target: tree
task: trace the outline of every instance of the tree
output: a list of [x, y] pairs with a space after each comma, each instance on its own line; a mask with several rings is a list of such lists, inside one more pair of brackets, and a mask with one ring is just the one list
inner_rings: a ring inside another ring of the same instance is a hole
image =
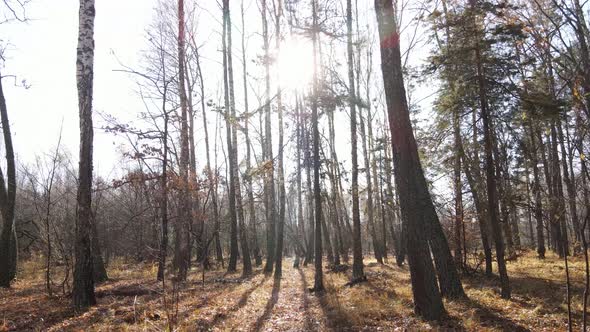
[[226, 130], [226, 141], [228, 149], [229, 163], [229, 188], [228, 192], [230, 227], [230, 255], [228, 263], [228, 272], [236, 271], [238, 252], [238, 237], [236, 207], [236, 181], [235, 177], [236, 173], [234, 169], [233, 157], [234, 149], [238, 148], [233, 146], [234, 141], [232, 135], [232, 121], [236, 120], [231, 118], [232, 107], [230, 94], [231, 86], [230, 88], [229, 65], [229, 56], [231, 49], [227, 46], [229, 30], [231, 30], [231, 25], [229, 25], [229, 0], [223, 0], [223, 65], [224, 99]]
[[189, 179], [189, 165], [190, 161], [189, 148], [188, 102], [185, 84], [185, 51], [185, 17], [184, 0], [178, 0], [178, 75], [178, 84], [181, 114], [180, 151], [179, 168], [180, 172], [179, 209], [178, 218], [175, 224], [175, 249], [174, 264], [178, 280], [182, 281], [186, 280], [188, 271], [190, 255], [189, 240], [190, 234], [189, 229], [189, 225], [191, 217]]
[[[361, 234], [358, 187], [358, 165], [357, 142], [357, 134], [356, 99], [353, 63], [352, 28], [352, 7], [351, 0], [347, 0], [346, 14], [347, 20], [347, 52], [348, 68], [349, 90], [349, 102], [351, 122], [350, 128], [351, 134], [352, 175], [352, 202], [353, 224], [353, 269], [352, 282], [358, 282], [366, 279], [363, 270], [363, 262], [361, 240]], [[373, 195], [369, 191], [368, 195]]]
[[94, 30], [95, 8], [94, 0], [80, 0], [78, 45], [77, 54], [77, 82], [80, 125], [80, 152], [78, 176], [77, 206], [74, 278], [72, 294], [72, 302], [75, 308], [80, 309], [95, 304], [92, 250], [91, 240], [92, 224], [92, 195], [93, 133], [92, 110], [93, 83], [94, 47]]
[[312, 91], [312, 116], [311, 120], [313, 140], [313, 162], [314, 184], [313, 188], [315, 209], [314, 258], [315, 271], [314, 276], [314, 284], [313, 291], [320, 292], [324, 291], [322, 264], [322, 205], [320, 181], [320, 151], [319, 147], [320, 143], [318, 108], [318, 87], [317, 64], [317, 40], [318, 30], [317, 7], [316, 0], [312, 0], [312, 33], [313, 55], [313, 75], [312, 82], [313, 86]]
[[[504, 244], [498, 218], [496, 191], [497, 189], [495, 167], [493, 152], [493, 135], [488, 110], [487, 97], [485, 87], [485, 79], [481, 57], [480, 43], [477, 34], [474, 36], [474, 48], [477, 70], [480, 109], [483, 126], [484, 136], [485, 164], [488, 205], [488, 209], [496, 250], [496, 254], [501, 283], [501, 294], [503, 298], [510, 298], [510, 289], [504, 256]], [[476, 0], [470, 0], [472, 10], [476, 10]], [[474, 17], [474, 25], [477, 25], [475, 18], [475, 13], [473, 13]]]
[[9, 287], [11, 282], [16, 277], [17, 257], [17, 245], [16, 228], [14, 214], [16, 191], [16, 182], [15, 161], [7, 107], [2, 85], [2, 77], [0, 73], [0, 116], [6, 153], [7, 170], [6, 179], [0, 170], [0, 213], [2, 214], [3, 226], [0, 235], [0, 287]]
[[158, 262], [157, 281], [164, 281], [166, 266], [166, 262], [168, 247], [168, 173], [168, 134], [169, 116], [166, 108], [167, 84], [165, 84], [162, 105], [162, 109], [164, 116], [164, 128], [162, 137], [163, 153], [161, 183], [160, 211], [161, 217], [161, 236], [158, 257]]
[[250, 255], [250, 251], [248, 243], [247, 227], [245, 225], [240, 184], [238, 158], [237, 125], [238, 119], [236, 115], [235, 105], [234, 84], [232, 48], [231, 16], [229, 10], [229, 0], [224, 1], [225, 16], [227, 27], [227, 50], [226, 54], [227, 58], [227, 71], [230, 105], [230, 111], [228, 119], [231, 122], [227, 125], [231, 125], [231, 141], [232, 139], [231, 149], [228, 149], [230, 156], [230, 185], [235, 186], [235, 205], [237, 208], [237, 216], [239, 228], [239, 237], [242, 254], [243, 271], [242, 272], [244, 276], [248, 276], [252, 271]]
[[426, 319], [431, 320], [439, 319], [445, 312], [440, 292], [438, 288], [425, 230], [428, 226], [425, 219], [433, 216], [425, 214], [425, 210], [433, 211], [434, 207], [428, 190], [418, 155], [417, 147], [411, 125], [402, 74], [399, 34], [394, 11], [392, 0], [375, 0], [375, 8], [380, 39], [381, 65], [384, 84], [391, 136], [396, 186], [399, 192], [401, 210], [403, 222], [407, 224], [407, 231], [408, 243], [407, 250], [415, 308], [416, 313]]
[[252, 178], [251, 157], [251, 141], [249, 133], [250, 121], [250, 114], [248, 98], [247, 66], [246, 57], [245, 34], [244, 5], [243, 0], [241, 3], [241, 13], [242, 33], [241, 37], [242, 55], [243, 71], [244, 105], [245, 112], [244, 125], [244, 134], [246, 142], [246, 170], [247, 176], [243, 177], [246, 183], [246, 189], [248, 197], [248, 205], [249, 223], [252, 228], [253, 252], [256, 266], [260, 266], [262, 263], [262, 259], [258, 242], [257, 229], [256, 224], [257, 224], [255, 208]]
[[[277, 227], [277, 236], [275, 259], [275, 278], [280, 279], [282, 274], [283, 245], [285, 216], [285, 203], [286, 195], [284, 173], [284, 131], [283, 108], [281, 86], [279, 77], [280, 73], [277, 73], [277, 105], [279, 121], [278, 171], [279, 201], [279, 215]], [[281, 25], [282, 7], [282, 0], [278, 0], [277, 5], [273, 2], [275, 9], [275, 29], [276, 53], [280, 54], [281, 31], [280, 29]]]
[[266, 211], [266, 222], [267, 256], [264, 271], [268, 273], [272, 272], [275, 260], [275, 237], [276, 233], [275, 220], [276, 216], [274, 178], [274, 161], [272, 141], [270, 87], [270, 70], [269, 37], [267, 15], [267, 0], [261, 0], [261, 4], [263, 39], [263, 48], [264, 54], [263, 59], [265, 71], [265, 91], [264, 114], [264, 131], [265, 135], [263, 145], [263, 159], [265, 164], [263, 166], [265, 171], [264, 182], [265, 209]]

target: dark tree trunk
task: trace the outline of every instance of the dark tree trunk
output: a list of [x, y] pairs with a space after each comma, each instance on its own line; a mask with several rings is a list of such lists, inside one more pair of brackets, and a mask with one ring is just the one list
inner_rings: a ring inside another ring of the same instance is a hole
[[315, 268], [314, 279], [314, 284], [313, 291], [320, 292], [324, 290], [323, 280], [322, 259], [322, 205], [320, 179], [320, 139], [319, 130], [318, 101], [317, 44], [318, 29], [316, 0], [312, 0], [312, 32], [313, 54], [313, 80], [312, 113], [313, 149], [314, 191], [315, 214], [314, 261]]
[[229, 0], [223, 0], [223, 48], [224, 88], [225, 117], [226, 127], [226, 136], [229, 164], [229, 187], [228, 193], [229, 207], [230, 229], [230, 256], [227, 271], [232, 272], [236, 271], [237, 267], [238, 251], [238, 226], [236, 200], [236, 179], [235, 177], [237, 173], [234, 169], [234, 164], [233, 159], [235, 147], [233, 145], [234, 141], [232, 133], [233, 128], [231, 115], [232, 109], [230, 98], [230, 92], [231, 88], [229, 85], [229, 59], [231, 51], [227, 44], [229, 37], [231, 26], [229, 23]]
[[502, 157], [498, 145], [501, 143], [497, 141], [493, 123], [490, 123], [490, 134], [492, 139], [494, 168], [496, 179], [497, 196], [498, 196], [497, 202], [500, 206], [500, 215], [498, 219], [504, 235], [505, 247], [506, 255], [510, 258], [514, 257], [513, 242], [513, 235], [510, 223], [509, 224], [508, 194], [506, 191], [506, 184], [505, 177], [507, 177], [505, 170], [502, 167]]
[[462, 267], [462, 250], [461, 231], [463, 224], [463, 216], [464, 218], [463, 209], [462, 184], [461, 177], [461, 156], [459, 147], [461, 144], [460, 113], [459, 109], [457, 107], [453, 113], [453, 124], [455, 152], [454, 161], [454, 181], [455, 203], [455, 222], [454, 226], [455, 244], [455, 263], [458, 267]]
[[417, 147], [410, 120], [403, 79], [401, 62], [399, 33], [397, 29], [392, 0], [374, 0], [380, 38], [381, 64], [389, 118], [389, 125], [391, 134], [396, 186], [399, 193], [403, 222], [407, 224], [408, 249], [408, 258], [416, 313], [425, 319], [430, 320], [441, 318], [445, 312], [435, 276], [435, 272], [425, 232], [428, 226], [425, 219], [433, 216], [424, 214], [425, 210], [435, 210], [432, 202], [427, 186], [419, 159]]
[[485, 266], [485, 272], [486, 276], [492, 276], [492, 256], [491, 247], [489, 239], [488, 226], [488, 221], [487, 208], [485, 207], [484, 200], [481, 195], [478, 184], [471, 171], [468, 160], [466, 158], [463, 148], [461, 147], [463, 162], [463, 167], [472, 195], [477, 215], [478, 222], [482, 243], [482, 247], [484, 252]]
[[104, 282], [108, 280], [108, 276], [105, 265], [103, 260], [100, 246], [99, 241], [97, 227], [96, 223], [96, 219], [93, 215], [92, 220], [92, 226], [91, 243], [92, 247], [93, 275], [95, 283], [100, 283]]
[[301, 120], [301, 109], [298, 95], [296, 98], [296, 116], [297, 122], [296, 126], [297, 134], [297, 142], [296, 146], [297, 150], [297, 171], [296, 175], [297, 187], [297, 235], [301, 235], [304, 245], [306, 252], [302, 252], [296, 255], [297, 268], [299, 264], [299, 255], [303, 254], [307, 256], [307, 251], [309, 251], [309, 244], [307, 240], [305, 229], [305, 225], [303, 213], [302, 184], [302, 176], [301, 178], [302, 169], [301, 165], [302, 161], [301, 147], [303, 144], [303, 132]]
[[[510, 298], [510, 288], [504, 255], [504, 246], [500, 224], [498, 218], [496, 191], [496, 178], [494, 161], [493, 156], [493, 148], [492, 129], [490, 117], [488, 113], [488, 107], [485, 86], [485, 74], [483, 71], [483, 65], [480, 50], [479, 38], [476, 34], [474, 47], [477, 69], [479, 99], [484, 135], [484, 146], [486, 158], [485, 166], [488, 204], [488, 212], [490, 219], [494, 241], [495, 241], [496, 253], [501, 284], [501, 294], [502, 298]], [[477, 0], [470, 0], [472, 10], [475, 10]], [[476, 26], [475, 17], [475, 13], [473, 13], [474, 17], [474, 26]]]
[[77, 81], [80, 127], [80, 149], [77, 197], [75, 254], [74, 277], [72, 295], [72, 303], [75, 308], [80, 309], [96, 304], [94, 289], [92, 249], [92, 220], [91, 197], [93, 161], [93, 134], [92, 109], [93, 87], [94, 39], [94, 30], [95, 8], [93, 0], [80, 0], [79, 17], [80, 21], [79, 28], [77, 58]]
[[568, 198], [570, 213], [571, 220], [574, 228], [574, 238], [579, 244], [581, 240], [580, 235], [580, 228], [581, 230], [579, 219], [577, 213], [577, 209], [576, 200], [577, 198], [576, 193], [575, 182], [573, 178], [574, 174], [572, 173], [570, 178], [570, 173], [568, 169], [568, 161], [567, 151], [565, 145], [565, 139], [561, 123], [561, 120], [557, 120], [557, 126], [558, 136], [560, 141], [560, 145], [562, 156], [562, 162], [564, 183], [565, 181]]
[[175, 237], [175, 257], [174, 257], [177, 279], [181, 281], [186, 280], [189, 266], [190, 238], [189, 226], [191, 218], [190, 212], [191, 206], [189, 183], [189, 166], [190, 162], [188, 116], [188, 105], [187, 94], [185, 84], [185, 29], [184, 6], [184, 0], [178, 0], [178, 74], [179, 72], [178, 85], [181, 112], [180, 127], [180, 152], [179, 167], [180, 183], [178, 212], [178, 218], [175, 224], [176, 228]]
[[536, 240], [533, 224], [533, 211], [534, 211], [532, 198], [531, 197], [531, 184], [529, 176], [531, 174], [530, 169], [528, 155], [530, 154], [529, 149], [526, 143], [524, 144], [525, 156], [528, 158], [523, 161], [526, 175], [525, 180], [526, 204], [526, 215], [528, 223], [530, 243], [530, 248], [535, 248]]
[[[387, 191], [386, 190], [387, 209], [391, 218], [390, 223], [390, 230], [393, 244], [395, 248], [396, 264], [401, 267], [402, 266], [406, 256], [406, 240], [407, 242], [405, 227], [405, 223], [400, 223], [399, 213], [399, 200], [397, 194], [394, 195], [392, 180], [392, 161], [390, 155], [390, 146], [386, 145], [383, 147], [384, 151], [384, 156], [383, 163], [384, 173]], [[390, 140], [386, 132], [384, 133], [385, 137], [384, 138], [386, 142]], [[397, 220], [398, 223], [397, 232], [395, 228], [394, 220]], [[387, 118], [387, 114], [385, 114], [385, 118]]]
[[[353, 64], [352, 31], [352, 7], [351, 0], [347, 0], [347, 53], [348, 59], [349, 97], [349, 102], [351, 122], [350, 128], [351, 136], [352, 172], [352, 210], [353, 232], [352, 236], [353, 254], [353, 266], [352, 281], [354, 282], [366, 279], [363, 269], [363, 261], [361, 239], [361, 232], [359, 203], [358, 180], [357, 134], [356, 99]], [[372, 219], [372, 210], [370, 215]]]
[[244, 126], [244, 134], [246, 141], [246, 172], [247, 176], [243, 177], [246, 183], [246, 189], [248, 197], [248, 207], [249, 223], [252, 228], [252, 236], [253, 252], [256, 266], [260, 266], [262, 263], [262, 259], [258, 243], [256, 219], [256, 215], [254, 203], [254, 198], [251, 171], [251, 143], [249, 133], [249, 117], [250, 119], [248, 96], [247, 69], [245, 39], [244, 4], [242, 0], [241, 5], [242, 33], [241, 38], [243, 72], [244, 104], [245, 113]]
[[163, 160], [162, 164], [160, 210], [161, 218], [161, 230], [162, 234], [160, 243], [157, 278], [158, 281], [163, 281], [165, 276], [167, 253], [168, 249], [168, 185], [167, 180], [168, 152], [168, 113], [166, 110], [166, 101], [167, 91], [164, 89], [164, 98], [162, 102], [162, 109], [164, 117], [164, 130], [162, 139], [163, 149]]
[[314, 204], [314, 200], [311, 176], [312, 170], [312, 162], [310, 138], [309, 128], [304, 128], [305, 142], [305, 150], [304, 155], [306, 170], [307, 199], [307, 209], [308, 215], [309, 229], [307, 234], [309, 247], [307, 249], [307, 254], [304, 260], [304, 266], [305, 266], [314, 259], [315, 247], [314, 235], [315, 233], [315, 221]]
[[550, 123], [550, 150], [551, 172], [553, 187], [551, 224], [554, 236], [554, 246], [559, 256], [563, 258], [564, 256], [568, 254], [568, 245], [567, 234], [565, 226], [565, 211], [566, 213], [563, 191], [561, 172], [559, 161], [557, 137], [556, 120], [552, 119]]
[[16, 228], [14, 216], [14, 212], [16, 192], [16, 182], [15, 161], [7, 107], [2, 85], [2, 77], [0, 73], [0, 113], [7, 163], [7, 176], [6, 181], [0, 169], [0, 211], [3, 221], [2, 232], [0, 235], [0, 287], [9, 287], [11, 282], [16, 276], [17, 255]]
[[239, 238], [241, 250], [243, 269], [242, 273], [245, 277], [252, 273], [250, 253], [248, 242], [248, 234], [245, 222], [242, 199], [239, 173], [238, 154], [237, 131], [237, 117], [235, 107], [234, 80], [233, 69], [232, 44], [231, 17], [229, 7], [229, 0], [226, 0], [225, 3], [227, 31], [227, 71], [229, 87], [230, 107], [230, 113], [232, 148], [230, 156], [231, 167], [231, 172], [233, 172], [233, 184], [235, 187], [235, 203], [237, 210], [237, 216], [239, 228]]
[[341, 256], [346, 256], [343, 241], [339, 209], [339, 198], [337, 176], [338, 160], [335, 147], [335, 136], [334, 115], [334, 111], [330, 111], [328, 114], [329, 118], [329, 140], [331, 155], [331, 165], [329, 168], [329, 175], [331, 183], [331, 199], [330, 206], [332, 207], [331, 216], [332, 223], [336, 231], [335, 238], [335, 252], [334, 265], [339, 265]]
[[275, 260], [275, 243], [276, 231], [275, 218], [276, 214], [275, 197], [274, 170], [274, 161], [272, 141], [271, 115], [270, 96], [270, 62], [271, 58], [269, 54], [269, 38], [267, 16], [267, 4], [266, 0], [262, 0], [261, 5], [263, 30], [265, 79], [265, 103], [264, 107], [265, 119], [264, 123], [265, 129], [265, 137], [263, 151], [264, 149], [265, 191], [266, 218], [267, 226], [267, 255], [264, 270], [267, 273], [272, 272]]
[[[282, 95], [281, 91], [280, 80], [277, 75], [277, 105], [279, 121], [278, 171], [279, 201], [279, 216], [277, 225], [275, 263], [275, 279], [280, 279], [282, 274], [283, 244], [285, 216], [285, 201], [286, 197], [284, 178], [284, 159], [283, 155], [284, 147], [284, 133]], [[280, 54], [280, 42], [281, 38], [280, 25], [280, 18], [282, 14], [282, 0], [278, 0], [278, 5], [277, 12], [275, 15], [276, 22], [275, 23], [276, 53]]]

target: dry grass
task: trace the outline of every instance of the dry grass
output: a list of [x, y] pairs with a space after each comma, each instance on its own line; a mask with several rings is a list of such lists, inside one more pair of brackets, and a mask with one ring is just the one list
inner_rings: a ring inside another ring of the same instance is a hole
[[[254, 330], [283, 331], [335, 330], [339, 331], [452, 330], [502, 330], [561, 331], [567, 328], [567, 312], [563, 262], [553, 255], [540, 262], [531, 251], [508, 265], [513, 293], [512, 300], [500, 299], [498, 281], [478, 275], [464, 276], [463, 283], [470, 300], [447, 302], [448, 318], [439, 322], [425, 322], [414, 315], [412, 309], [412, 297], [407, 267], [400, 268], [394, 265], [380, 265], [370, 259], [365, 259], [368, 282], [349, 287], [345, 286], [350, 276], [344, 273], [325, 273], [326, 292], [321, 295], [309, 293], [308, 288], [313, 284], [313, 266], [297, 269], [292, 268], [290, 260], [286, 263], [283, 277], [280, 283], [257, 268], [251, 277], [242, 280], [239, 274], [227, 274], [220, 270], [207, 272], [204, 286], [200, 281], [200, 271], [192, 271], [190, 280], [175, 292], [169, 282], [165, 288], [154, 280], [156, 266], [149, 264], [130, 264], [120, 261], [112, 262], [110, 272], [111, 280], [97, 287], [98, 305], [81, 314], [71, 311], [68, 296], [47, 297], [44, 290], [42, 265], [35, 261], [25, 263], [19, 280], [15, 283], [13, 288], [0, 290], [0, 330], [31, 331], [157, 331], [171, 329], [183, 331], [250, 331]], [[580, 258], [571, 258], [574, 329], [581, 326], [584, 264]]]

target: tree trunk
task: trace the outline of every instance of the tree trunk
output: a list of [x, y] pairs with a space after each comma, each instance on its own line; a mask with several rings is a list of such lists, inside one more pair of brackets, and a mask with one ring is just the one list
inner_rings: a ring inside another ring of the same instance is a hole
[[[528, 156], [530, 153], [529, 148], [525, 142], [524, 146], [526, 158], [523, 163], [524, 163], [526, 178], [525, 176], [526, 196], [526, 205], [527, 203], [526, 212], [529, 229], [530, 245], [531, 248], [535, 248], [536, 244], [536, 239], [533, 224], [533, 220], [532, 222], [533, 215], [532, 211], [534, 211], [533, 204], [531, 197], [531, 185], [529, 175], [531, 174], [530, 169]], [[525, 133], [526, 131], [526, 123], [525, 125]]]
[[336, 240], [334, 265], [339, 265], [341, 256], [345, 255], [340, 221], [339, 204], [338, 184], [336, 180], [337, 174], [338, 160], [335, 147], [335, 136], [334, 115], [334, 111], [332, 110], [328, 112], [329, 128], [329, 140], [331, 155], [331, 165], [328, 172], [331, 183], [331, 202], [332, 210], [331, 215], [332, 223], [336, 229], [335, 240]]
[[453, 112], [453, 125], [455, 152], [453, 169], [455, 200], [455, 222], [454, 226], [455, 244], [455, 254], [454, 252], [455, 263], [458, 267], [462, 267], [462, 251], [461, 230], [464, 222], [462, 189], [461, 172], [461, 156], [459, 147], [461, 143], [460, 114], [459, 108], [455, 108]]
[[246, 189], [248, 197], [248, 207], [249, 223], [252, 228], [253, 252], [256, 266], [260, 266], [262, 263], [262, 259], [258, 243], [256, 219], [256, 215], [254, 203], [254, 198], [252, 180], [251, 157], [251, 143], [249, 133], [249, 117], [250, 119], [248, 96], [247, 73], [246, 51], [245, 42], [245, 31], [244, 8], [244, 1], [242, 0], [241, 6], [242, 33], [241, 37], [243, 72], [244, 104], [245, 114], [244, 122], [244, 134], [246, 141], [246, 176], [244, 177], [246, 184]]
[[551, 220], [553, 229], [556, 236], [555, 240], [555, 247], [560, 257], [563, 257], [569, 254], [568, 249], [568, 245], [565, 216], [566, 210], [565, 206], [561, 172], [559, 161], [557, 137], [557, 128], [556, 119], [551, 119], [550, 130], [551, 139], [550, 150], [552, 181], [554, 186], [552, 199], [553, 205], [552, 209], [553, 211]]
[[159, 251], [158, 269], [157, 276], [157, 281], [163, 281], [165, 276], [166, 262], [168, 247], [168, 185], [167, 181], [168, 147], [168, 127], [169, 119], [168, 113], [166, 110], [166, 87], [164, 93], [164, 98], [162, 102], [162, 109], [164, 117], [164, 130], [162, 139], [163, 143], [163, 156], [161, 182], [161, 201], [160, 205], [161, 223], [161, 230], [162, 234]]
[[267, 16], [267, 4], [266, 0], [261, 0], [261, 5], [263, 29], [265, 80], [265, 103], [264, 108], [265, 118], [264, 125], [265, 127], [264, 154], [265, 186], [267, 234], [267, 255], [264, 270], [267, 273], [272, 272], [275, 259], [275, 221], [276, 209], [275, 205], [274, 170], [274, 161], [272, 139], [270, 93], [270, 59], [269, 48], [269, 38]]
[[398, 30], [392, 0], [375, 0], [375, 9], [377, 18], [380, 42], [382, 69], [391, 136], [396, 186], [399, 193], [403, 222], [407, 224], [408, 248], [408, 259], [410, 267], [410, 274], [416, 313], [429, 321], [441, 318], [445, 312], [436, 279], [426, 234], [427, 223], [425, 219], [433, 216], [424, 214], [425, 209], [434, 210], [431, 198], [426, 183], [420, 162], [416, 143], [411, 125], [403, 80]]
[[184, 0], [178, 0], [178, 74], [179, 72], [178, 85], [181, 111], [180, 148], [179, 170], [180, 182], [178, 214], [178, 218], [175, 224], [176, 228], [175, 248], [176, 276], [178, 280], [183, 281], [187, 278], [189, 263], [189, 224], [191, 219], [190, 210], [191, 212], [189, 181], [189, 165], [190, 161], [189, 150], [188, 105], [187, 94], [185, 84], [185, 29], [184, 6]]
[[227, 71], [229, 87], [230, 107], [230, 116], [229, 120], [231, 125], [232, 150], [230, 156], [230, 160], [231, 164], [230, 169], [233, 173], [233, 186], [235, 186], [235, 203], [237, 210], [237, 216], [239, 228], [239, 238], [241, 250], [243, 267], [242, 275], [246, 276], [250, 275], [252, 271], [249, 246], [248, 245], [248, 234], [245, 222], [242, 200], [239, 172], [238, 153], [237, 130], [237, 124], [238, 120], [235, 108], [234, 79], [233, 70], [232, 43], [231, 18], [229, 6], [229, 0], [225, 0], [226, 19], [227, 31]]
[[218, 200], [216, 187], [217, 179], [217, 169], [214, 175], [211, 164], [208, 126], [205, 103], [205, 91], [203, 75], [200, 62], [200, 56], [198, 52], [198, 47], [195, 47], [196, 57], [197, 73], [200, 81], [201, 105], [203, 120], [203, 128], [205, 141], [206, 157], [207, 177], [209, 184], [209, 194], [211, 197], [211, 202], [213, 211], [214, 225], [214, 233], [213, 235], [215, 243], [216, 260], [219, 264], [220, 261], [223, 266], [223, 255], [220, 238], [220, 226], [218, 206]]
[[506, 181], [505, 177], [507, 177], [506, 172], [502, 167], [502, 157], [498, 145], [501, 143], [497, 141], [493, 124], [490, 124], [490, 131], [493, 149], [493, 156], [496, 180], [496, 185], [498, 196], [498, 202], [500, 205], [500, 211], [499, 222], [503, 231], [505, 244], [506, 254], [510, 259], [514, 256], [513, 241], [513, 235], [509, 219], [509, 214], [508, 203], [509, 199], [506, 190]]
[[[370, 159], [369, 149], [367, 146], [367, 140], [368, 138], [366, 134], [365, 127], [364, 118], [361, 110], [359, 116], [360, 123], [362, 146], [364, 161], [364, 165], [366, 178], [365, 178], [367, 185], [367, 201], [366, 205], [367, 213], [367, 220], [372, 242], [373, 242], [374, 252], [375, 257], [378, 263], [383, 264], [383, 250], [381, 240], [377, 236], [376, 224], [374, 214], [375, 209], [374, 205], [374, 194], [373, 185], [377, 186], [375, 179], [372, 179], [372, 171]], [[367, 117], [367, 123], [371, 120]]]
[[94, 283], [100, 283], [104, 282], [108, 280], [108, 276], [105, 265], [103, 260], [100, 246], [99, 242], [96, 221], [97, 223], [96, 219], [93, 215], [92, 220], [92, 229], [91, 240], [92, 250], [93, 272]]
[[94, 0], [81, 0], [79, 12], [79, 28], [77, 58], [77, 81], [80, 127], [80, 149], [77, 199], [75, 255], [74, 276], [72, 295], [72, 304], [78, 310], [96, 304], [94, 289], [92, 249], [91, 237], [92, 229], [91, 191], [92, 185], [93, 141], [92, 107], [93, 87], [94, 41], [94, 27], [95, 11]]
[[362, 246], [359, 204], [358, 179], [357, 135], [356, 100], [353, 64], [352, 31], [352, 7], [351, 0], [347, 0], [347, 47], [348, 67], [349, 89], [349, 103], [351, 122], [350, 128], [351, 136], [352, 172], [352, 182], [351, 186], [352, 194], [352, 212], [353, 232], [352, 236], [353, 254], [353, 264], [352, 283], [366, 279], [363, 269], [363, 265]]
[[297, 187], [297, 231], [298, 229], [297, 235], [301, 234], [306, 252], [304, 253], [300, 253], [296, 256], [297, 268], [299, 264], [299, 254], [305, 254], [306, 256], [310, 246], [307, 240], [305, 229], [305, 224], [303, 214], [302, 186], [302, 182], [301, 173], [302, 173], [301, 160], [302, 156], [301, 151], [301, 147], [303, 144], [303, 132], [301, 120], [301, 109], [298, 95], [296, 98], [296, 121], [297, 139], [296, 143], [297, 155], [297, 171], [296, 175]]
[[[282, 274], [283, 244], [285, 216], [285, 199], [284, 168], [284, 133], [282, 96], [280, 83], [279, 72], [277, 72], [277, 105], [279, 121], [278, 171], [279, 201], [279, 214], [276, 238], [277, 237], [275, 259], [275, 279], [280, 279]], [[275, 15], [275, 28], [276, 54], [280, 54], [280, 43], [281, 37], [280, 24], [280, 20], [282, 13], [282, 1], [278, 0], [278, 5], [277, 12]]]
[[0, 115], [6, 154], [7, 168], [7, 176], [6, 181], [0, 170], [0, 211], [3, 221], [2, 233], [0, 235], [0, 287], [9, 287], [12, 280], [16, 277], [17, 257], [16, 232], [16, 226], [14, 216], [14, 212], [16, 192], [16, 183], [15, 160], [7, 108], [0, 75]]
[[563, 131], [561, 123], [561, 120], [557, 120], [557, 126], [558, 136], [560, 141], [560, 145], [562, 157], [563, 176], [566, 187], [568, 198], [570, 213], [571, 220], [574, 228], [574, 238], [578, 244], [581, 240], [580, 235], [580, 228], [581, 230], [579, 219], [577, 214], [577, 210], [576, 199], [577, 199], [574, 179], [573, 180], [574, 174], [572, 173], [570, 178], [570, 173], [568, 169], [568, 161], [567, 151], [565, 145], [565, 140]]
[[[502, 298], [510, 298], [510, 286], [504, 256], [504, 245], [502, 237], [500, 225], [497, 214], [496, 181], [495, 167], [493, 158], [492, 135], [485, 88], [485, 74], [483, 71], [483, 66], [480, 51], [479, 38], [476, 34], [475, 39], [475, 56], [477, 67], [479, 98], [484, 135], [484, 146], [486, 158], [485, 168], [486, 170], [486, 178], [488, 202], [488, 212], [490, 219], [494, 241], [495, 241], [496, 253], [501, 284], [501, 294]], [[472, 10], [475, 10], [477, 0], [470, 0]], [[474, 19], [474, 26], [476, 26], [475, 17]]]
[[237, 267], [238, 251], [238, 230], [236, 210], [236, 181], [235, 176], [237, 173], [234, 169], [234, 164], [233, 160], [234, 152], [234, 148], [238, 148], [233, 146], [234, 141], [232, 136], [232, 121], [236, 121], [231, 117], [232, 107], [230, 99], [229, 72], [229, 59], [231, 51], [227, 44], [229, 37], [231, 26], [229, 23], [229, 0], [223, 0], [223, 48], [224, 88], [225, 117], [226, 127], [226, 137], [229, 161], [229, 187], [228, 193], [229, 207], [230, 229], [230, 256], [227, 271], [232, 272], [236, 271]]
[[322, 259], [322, 205], [320, 181], [320, 139], [319, 130], [318, 101], [318, 92], [317, 43], [318, 31], [317, 12], [317, 8], [316, 0], [312, 0], [312, 33], [313, 55], [313, 74], [312, 119], [311, 119], [313, 135], [313, 159], [314, 181], [315, 224], [314, 251], [314, 263], [315, 267], [314, 280], [314, 284], [313, 291], [320, 292], [324, 290], [323, 280]]
[[305, 142], [305, 150], [304, 155], [306, 170], [307, 199], [307, 212], [308, 216], [309, 228], [308, 233], [305, 235], [308, 236], [308, 242], [309, 246], [307, 250], [307, 254], [304, 260], [304, 266], [305, 266], [314, 259], [315, 247], [314, 235], [315, 233], [315, 221], [314, 204], [314, 200], [311, 176], [312, 170], [312, 162], [310, 138], [309, 128], [304, 128]]

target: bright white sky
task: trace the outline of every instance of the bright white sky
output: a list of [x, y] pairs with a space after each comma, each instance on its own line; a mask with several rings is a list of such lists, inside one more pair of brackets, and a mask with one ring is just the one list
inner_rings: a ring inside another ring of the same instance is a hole
[[[77, 161], [79, 138], [78, 113], [75, 68], [79, 1], [74, 0], [34, 0], [27, 5], [27, 17], [31, 20], [26, 23], [8, 23], [0, 25], [0, 37], [11, 44], [5, 55], [7, 59], [1, 75], [16, 75], [17, 84], [26, 79], [29, 89], [14, 85], [14, 81], [9, 78], [3, 80], [13, 134], [16, 153], [21, 162], [32, 162], [35, 156], [46, 153], [56, 146], [60, 127], [63, 120], [63, 143]], [[139, 111], [139, 100], [132, 92], [133, 82], [123, 74], [112, 70], [120, 68], [112, 51], [122, 62], [133, 63], [137, 61], [138, 51], [144, 47], [144, 29], [151, 21], [155, 0], [99, 0], [97, 4], [96, 32], [95, 36], [96, 44], [94, 109], [115, 113]], [[95, 168], [99, 174], [108, 174], [118, 158], [112, 137], [95, 130]]]

